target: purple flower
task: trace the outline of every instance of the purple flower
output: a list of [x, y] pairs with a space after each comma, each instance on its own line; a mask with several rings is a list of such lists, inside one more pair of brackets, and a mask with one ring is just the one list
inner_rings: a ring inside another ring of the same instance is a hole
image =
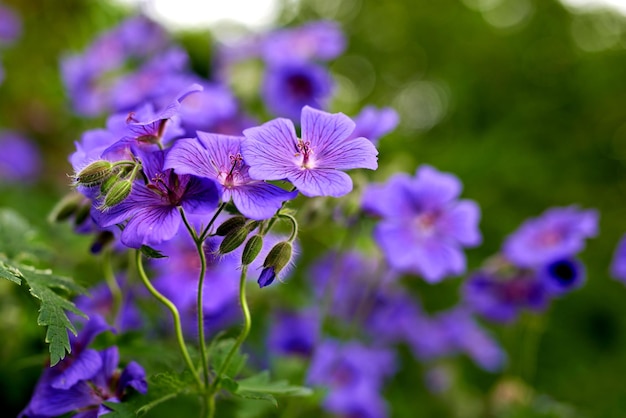
[[345, 48], [345, 38], [338, 24], [332, 21], [317, 21], [308, 23], [299, 27], [277, 30], [267, 35], [262, 44], [263, 58], [269, 63], [273, 64], [280, 63], [307, 62], [314, 59], [323, 60], [329, 60], [335, 58], [341, 54]]
[[313, 353], [314, 347], [319, 337], [320, 329], [319, 316], [316, 310], [309, 309], [298, 312], [279, 311], [273, 315], [267, 343], [268, 349], [272, 352], [281, 355], [292, 355], [308, 357]]
[[181, 121], [187, 132], [193, 133], [197, 130], [212, 132], [216, 132], [216, 130], [221, 124], [238, 116], [239, 108], [235, 97], [231, 91], [224, 85], [215, 83], [207, 83], [202, 83], [203, 91], [192, 95], [186, 99], [182, 105], [179, 113]]
[[316, 64], [310, 63], [293, 63], [277, 66], [271, 66], [266, 69], [265, 77], [263, 82], [262, 95], [264, 102], [273, 114], [296, 120], [304, 106], [311, 106], [317, 108], [326, 108], [326, 102], [332, 92], [333, 82], [328, 70]]
[[621, 281], [626, 283], [626, 234], [620, 240], [615, 250], [610, 268], [610, 272], [613, 277]]
[[12, 9], [5, 5], [0, 4], [0, 45], [5, 44], [11, 44], [20, 36], [22, 27], [20, 18], [18, 16]]
[[219, 199], [219, 192], [214, 181], [187, 175], [178, 175], [172, 170], [164, 169], [165, 151], [157, 151], [152, 153], [141, 153], [140, 159], [142, 163], [144, 173], [148, 183], [138, 180], [133, 183], [132, 192], [124, 201], [112, 207], [96, 213], [95, 220], [100, 227], [105, 227], [120, 224], [127, 220], [121, 236], [122, 243], [131, 248], [139, 248], [143, 245], [153, 245], [171, 239], [178, 231], [181, 220], [178, 207], [182, 207], [189, 214], [210, 214], [217, 206]]
[[394, 130], [398, 124], [399, 118], [397, 113], [393, 108], [387, 107], [380, 109], [378, 109], [373, 106], [366, 106], [354, 119], [356, 128], [351, 137], [356, 137], [360, 136], [369, 138], [375, 145], [381, 137]]
[[73, 411], [81, 410], [76, 416], [83, 418], [91, 417], [96, 418], [111, 411], [102, 404], [106, 401], [111, 402], [121, 402], [131, 388], [142, 394], [147, 393], [147, 384], [143, 368], [135, 362], [130, 362], [124, 370], [120, 372], [118, 368], [119, 356], [117, 347], [112, 347], [95, 353], [93, 365], [97, 364], [89, 374], [83, 376], [78, 380], [62, 387], [55, 386], [53, 369], [45, 370], [36, 387], [30, 402], [24, 410], [20, 413], [19, 417], [57, 417]]
[[3, 150], [0, 154], [0, 186], [4, 183], [12, 183], [31, 182], [37, 179], [42, 169], [42, 163], [39, 151], [33, 142], [22, 136], [14, 132], [8, 131], [0, 131], [0, 146]]
[[242, 214], [248, 218], [260, 220], [272, 217], [281, 206], [284, 201], [293, 199], [297, 196], [297, 192], [289, 192], [277, 186], [261, 181], [252, 179], [248, 173], [250, 168], [241, 155], [240, 150], [243, 138], [239, 137], [197, 132], [197, 139], [183, 139], [176, 142], [168, 155], [165, 165], [165, 169], [172, 169], [179, 174], [191, 174], [216, 181], [220, 186], [223, 201], [227, 202], [232, 199], [233, 203]]
[[436, 282], [451, 274], [460, 274], [465, 271], [466, 263], [461, 247], [478, 245], [481, 241], [481, 235], [478, 229], [480, 210], [477, 204], [470, 200], [457, 200], [462, 188], [460, 181], [453, 175], [440, 172], [429, 166], [423, 166], [418, 169], [415, 178], [404, 174], [395, 174], [386, 184], [370, 186], [365, 193], [362, 204], [364, 210], [382, 218], [374, 232], [375, 240], [382, 249], [391, 267], [399, 271], [419, 274], [429, 282]]
[[479, 270], [468, 278], [463, 288], [464, 300], [473, 311], [490, 320], [498, 322], [513, 322], [517, 317], [521, 310], [528, 309], [539, 311], [545, 309], [548, 300], [545, 287], [533, 272], [529, 271], [516, 273], [506, 277], [491, 272]]
[[543, 213], [540, 217], [527, 220], [504, 243], [503, 251], [506, 257], [514, 264], [521, 267], [536, 267], [560, 258], [567, 258], [575, 255], [583, 249], [585, 244], [585, 239], [596, 236], [598, 231], [598, 213], [594, 210], [583, 211], [574, 206], [559, 208], [552, 208]]
[[538, 277], [548, 292], [552, 295], [558, 296], [580, 287], [583, 285], [585, 277], [584, 265], [578, 260], [571, 258], [560, 259], [550, 262], [543, 266], [538, 271]]
[[364, 138], [348, 139], [356, 125], [343, 113], [331, 114], [305, 106], [302, 110], [302, 139], [297, 138], [292, 121], [281, 118], [268, 122], [259, 127], [247, 129], [243, 132], [247, 139], [242, 144], [243, 157], [250, 165], [249, 174], [251, 178], [261, 180], [275, 180], [288, 179], [305, 196], [327, 196], [340, 197], [352, 191], [352, 181], [349, 176], [340, 170], [359, 168], [377, 169], [377, 150], [370, 141]]
[[380, 394], [385, 379], [395, 372], [395, 359], [392, 351], [380, 348], [367, 347], [356, 342], [350, 342], [342, 345], [335, 341], [327, 340], [320, 344], [315, 351], [308, 373], [307, 382], [314, 385], [322, 385], [329, 388], [329, 393], [323, 404], [326, 409], [334, 413], [345, 415], [358, 411], [371, 411], [373, 415], [356, 415], [363, 416], [382, 417], [386, 416], [384, 404]]

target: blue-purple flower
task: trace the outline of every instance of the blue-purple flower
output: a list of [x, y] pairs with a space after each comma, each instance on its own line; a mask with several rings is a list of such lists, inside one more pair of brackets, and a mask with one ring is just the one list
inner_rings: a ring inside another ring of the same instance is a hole
[[3, 150], [0, 154], [0, 185], [6, 183], [29, 182], [36, 180], [42, 168], [42, 163], [39, 151], [32, 141], [15, 132], [7, 131], [0, 131], [0, 146]]
[[123, 223], [128, 220], [123, 229], [121, 240], [126, 246], [133, 248], [139, 248], [143, 245], [153, 245], [171, 239], [178, 231], [181, 220], [178, 208], [182, 207], [186, 212], [193, 214], [210, 214], [217, 206], [219, 199], [219, 192], [214, 181], [189, 175], [177, 175], [173, 170], [164, 168], [165, 151], [158, 151], [151, 153], [140, 153], [140, 158], [147, 183], [139, 180], [133, 182], [132, 191], [128, 197], [120, 203], [96, 213], [95, 220], [101, 228]]
[[22, 28], [22, 23], [19, 17], [14, 10], [5, 5], [0, 4], [0, 46], [3, 44], [12, 44], [20, 36]]
[[436, 282], [448, 275], [457, 275], [465, 272], [466, 262], [462, 247], [470, 247], [478, 245], [481, 241], [481, 236], [478, 226], [480, 210], [477, 204], [470, 200], [458, 200], [462, 185], [454, 175], [440, 172], [429, 166], [423, 166], [418, 169], [415, 178], [404, 174], [397, 174], [391, 177], [386, 184], [371, 185], [366, 191], [362, 203], [364, 210], [382, 218], [376, 227], [374, 233], [375, 240], [382, 249], [391, 267], [399, 271], [417, 274], [430, 282]]
[[620, 240], [614, 252], [612, 261], [610, 267], [610, 272], [612, 277], [626, 283], [626, 234]]
[[176, 142], [168, 155], [165, 165], [165, 169], [172, 169], [179, 174], [191, 174], [216, 181], [220, 186], [223, 201], [232, 201], [239, 211], [248, 218], [260, 220], [272, 217], [285, 201], [293, 199], [297, 196], [297, 192], [289, 192], [277, 186], [258, 180], [253, 180], [248, 173], [250, 167], [242, 157], [240, 149], [243, 138], [239, 137], [197, 132], [197, 139], [183, 139]]
[[585, 247], [585, 239], [596, 236], [598, 232], [598, 213], [594, 210], [581, 210], [574, 206], [560, 208], [552, 208], [543, 213], [540, 217], [527, 220], [507, 239], [503, 247], [503, 252], [509, 261], [520, 267], [536, 267], [560, 258], [573, 257]]
[[285, 311], [276, 312], [272, 317], [270, 330], [269, 330], [267, 346], [270, 351], [279, 355], [292, 355], [308, 357], [312, 354], [320, 333], [319, 313], [313, 309], [308, 309], [299, 312]]
[[361, 136], [370, 139], [375, 145], [381, 137], [387, 134], [395, 129], [399, 121], [399, 117], [397, 113], [393, 108], [387, 107], [379, 109], [373, 106], [366, 106], [354, 119], [356, 127], [351, 137], [357, 137]]
[[244, 159], [250, 164], [249, 174], [251, 178], [259, 180], [277, 180], [288, 179], [305, 196], [327, 196], [340, 197], [352, 191], [352, 179], [343, 170], [359, 168], [377, 169], [377, 150], [371, 142], [364, 138], [348, 139], [356, 126], [348, 117], [341, 113], [331, 114], [308, 107], [302, 108], [302, 139], [297, 138], [293, 123], [289, 120], [280, 118], [270, 121], [259, 127], [247, 129], [243, 133], [247, 139], [241, 146]]
[[303, 106], [311, 106], [317, 108], [325, 108], [333, 88], [333, 81], [327, 69], [314, 63], [299, 63], [294, 63], [267, 67], [263, 83], [262, 96], [267, 107], [274, 115], [285, 117], [295, 120], [299, 117]]
[[540, 280], [548, 293], [555, 296], [559, 296], [582, 286], [585, 279], [585, 272], [583, 264], [578, 260], [574, 258], [564, 258], [562, 259], [557, 259], [546, 264], [539, 269], [537, 273]]

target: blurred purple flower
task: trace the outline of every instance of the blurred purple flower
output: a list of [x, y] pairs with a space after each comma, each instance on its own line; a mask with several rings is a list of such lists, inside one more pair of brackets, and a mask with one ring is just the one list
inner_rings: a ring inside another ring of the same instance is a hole
[[366, 106], [354, 119], [356, 126], [355, 130], [351, 136], [354, 137], [366, 137], [375, 144], [377, 144], [378, 140], [383, 136], [394, 130], [399, 122], [399, 118], [397, 113], [393, 108], [387, 107], [378, 109], [373, 106]]
[[222, 84], [202, 82], [203, 91], [199, 92], [188, 97], [181, 106], [179, 114], [180, 114], [181, 122], [189, 136], [194, 136], [197, 130], [209, 132], [216, 132], [220, 124], [238, 116], [239, 108], [235, 97], [228, 87]]
[[309, 384], [325, 386], [329, 388], [329, 392], [323, 404], [326, 409], [334, 413], [345, 415], [358, 412], [369, 411], [370, 415], [355, 415], [367, 417], [386, 417], [384, 402], [380, 395], [385, 379], [396, 371], [394, 354], [391, 350], [367, 347], [357, 342], [350, 342], [342, 344], [332, 340], [326, 340], [317, 347], [314, 353], [306, 379]]
[[22, 24], [21, 20], [15, 11], [6, 5], [0, 4], [0, 47], [3, 44], [7, 45], [13, 43], [20, 36], [22, 29]]
[[0, 154], [0, 186], [4, 183], [9, 184], [35, 181], [40, 175], [42, 168], [42, 160], [38, 149], [33, 142], [18, 133], [10, 131], [0, 131], [0, 146], [3, 150]]
[[505, 241], [503, 251], [508, 260], [519, 267], [537, 267], [560, 258], [573, 257], [585, 247], [585, 239], [596, 236], [598, 232], [598, 212], [594, 210], [580, 210], [575, 206], [560, 208], [553, 208], [546, 211], [539, 217], [527, 220]]
[[337, 22], [331, 21], [313, 21], [298, 27], [278, 30], [269, 33], [262, 42], [262, 52], [264, 60], [271, 64], [280, 64], [296, 62], [309, 62], [313, 60], [330, 60], [340, 55], [345, 49], [346, 41], [342, 31]]
[[273, 353], [280, 355], [293, 355], [307, 357], [311, 356], [320, 334], [319, 314], [314, 308], [297, 312], [280, 311], [273, 314], [269, 332], [267, 345], [269, 350]]
[[374, 230], [375, 240], [382, 249], [391, 267], [402, 272], [408, 272], [420, 275], [429, 282], [437, 282], [449, 275], [457, 275], [465, 272], [466, 262], [461, 247], [465, 246], [469, 247], [478, 245], [482, 239], [478, 226], [480, 210], [477, 204], [470, 200], [457, 200], [463, 186], [456, 177], [450, 174], [440, 172], [429, 166], [423, 166], [418, 169], [415, 178], [401, 173], [392, 176], [386, 184], [378, 184], [369, 186], [364, 195], [362, 205], [364, 210], [382, 218]]
[[378, 152], [371, 142], [364, 138], [348, 139], [356, 125], [343, 113], [331, 114], [305, 106], [302, 110], [302, 139], [297, 138], [293, 123], [286, 119], [279, 118], [266, 123], [259, 127], [247, 129], [243, 132], [247, 139], [242, 144], [242, 153], [245, 160], [250, 165], [249, 174], [251, 178], [261, 180], [276, 180], [287, 179], [303, 194], [310, 197], [317, 196], [327, 196], [340, 197], [352, 191], [352, 179], [341, 170], [360, 168], [376, 169]]
[[287, 64], [270, 66], [266, 70], [261, 94], [267, 107], [274, 115], [297, 120], [304, 106], [309, 106], [320, 109], [324, 109], [333, 89], [333, 81], [327, 69], [312, 63], [291, 63]]
[[550, 295], [559, 296], [582, 286], [585, 279], [585, 270], [583, 265], [579, 260], [572, 258], [556, 259], [539, 268], [537, 273], [539, 279]]
[[610, 268], [610, 273], [614, 278], [626, 283], [626, 234], [623, 235], [614, 251], [613, 257]]
[[297, 196], [297, 192], [289, 192], [275, 185], [261, 181], [251, 179], [248, 173], [250, 168], [241, 155], [240, 149], [243, 137], [239, 137], [197, 132], [197, 139], [183, 139], [176, 142], [168, 154], [165, 165], [165, 169], [172, 169], [179, 174], [191, 174], [216, 181], [219, 185], [223, 201], [227, 202], [231, 200], [240, 212], [245, 216], [252, 219], [262, 220], [272, 217], [285, 201], [293, 199]]
[[517, 273], [509, 277], [501, 277], [496, 273], [480, 270], [471, 275], [467, 280], [463, 288], [464, 300], [473, 311], [490, 320], [497, 322], [511, 322], [516, 319], [522, 309], [528, 309], [536, 311], [540, 311], [546, 308], [548, 299], [545, 287], [534, 272], [528, 271]]

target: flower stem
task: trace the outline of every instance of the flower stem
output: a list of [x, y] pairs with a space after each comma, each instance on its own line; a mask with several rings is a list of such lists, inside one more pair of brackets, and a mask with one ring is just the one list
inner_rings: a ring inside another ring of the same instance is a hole
[[111, 315], [111, 320], [114, 325], [116, 325], [123, 298], [122, 291], [116, 279], [112, 266], [112, 253], [111, 249], [105, 249], [103, 253], [102, 267], [105, 279], [111, 293], [112, 300]]
[[279, 212], [277, 216], [280, 218], [286, 219], [290, 221], [292, 225], [292, 230], [291, 234], [288, 239], [289, 242], [293, 242], [297, 236], [298, 232], [298, 224], [295, 218], [291, 215], [285, 213], [281, 213]]
[[199, 238], [200, 241], [204, 241], [207, 237], [210, 230], [210, 229], [219, 215], [224, 209], [227, 203], [223, 201], [216, 211], [214, 215], [206, 227], [200, 235]]
[[244, 319], [243, 327], [234, 345], [232, 346], [225, 359], [218, 370], [216, 377], [209, 389], [209, 417], [213, 418], [215, 410], [215, 397], [216, 393], [219, 388], [220, 381], [222, 376], [227, 369], [233, 357], [246, 339], [251, 329], [251, 317], [246, 297], [246, 279], [248, 265], [242, 266], [239, 287], [239, 299]]
[[194, 377], [199, 388], [203, 389], [203, 384], [196, 371], [187, 350], [183, 335], [179, 312], [175, 305], [167, 298], [152, 286], [145, 272], [142, 261], [141, 255], [141, 251], [137, 250], [136, 253], [136, 262], [140, 278], [150, 293], [158, 300], [167, 307], [171, 313], [173, 320], [178, 344], [185, 361], [190, 371]]

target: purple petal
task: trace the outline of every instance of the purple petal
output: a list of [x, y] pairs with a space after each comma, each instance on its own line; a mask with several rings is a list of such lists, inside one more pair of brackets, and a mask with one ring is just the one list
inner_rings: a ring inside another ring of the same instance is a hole
[[127, 387], [132, 387], [138, 392], [142, 394], [146, 394], [148, 389], [148, 385], [146, 379], [145, 371], [142, 366], [135, 362], [131, 361], [122, 372], [119, 382], [119, 390], [122, 394]]
[[211, 161], [211, 157], [197, 139], [185, 138], [176, 141], [168, 153], [164, 166], [165, 169], [173, 169], [178, 174], [191, 174], [204, 177], [213, 178], [217, 178], [219, 174], [219, 166]]
[[209, 214], [217, 207], [220, 196], [216, 182], [212, 179], [196, 177], [191, 177], [180, 205], [185, 209], [185, 211], [191, 214]]
[[437, 210], [449, 202], [455, 199], [460, 193], [462, 189], [462, 185], [456, 176], [448, 173], [443, 173], [428, 165], [423, 165], [417, 171], [415, 179], [413, 180], [412, 191], [413, 196], [420, 209], [433, 209]]
[[481, 244], [482, 237], [478, 227], [480, 216], [480, 208], [474, 201], [466, 200], [461, 200], [449, 210], [441, 214], [441, 218], [438, 222], [438, 227], [442, 233], [449, 236], [464, 246], [475, 246]]
[[82, 380], [89, 380], [97, 373], [102, 365], [102, 362], [100, 356], [96, 350], [90, 349], [86, 349], [80, 353], [77, 357], [73, 358], [71, 364], [60, 374], [53, 379], [51, 383], [51, 386], [56, 389], [68, 389], [73, 386], [78, 382]]
[[341, 171], [329, 169], [304, 169], [300, 170], [293, 170], [289, 173], [288, 178], [292, 183], [303, 195], [311, 197], [318, 196], [325, 196], [340, 197], [349, 193], [352, 189], [352, 181], [349, 175]]
[[413, 204], [410, 187], [411, 189], [412, 180], [410, 176], [404, 173], [399, 173], [394, 175], [384, 184], [374, 184], [367, 187], [363, 196], [362, 206], [365, 211], [384, 218], [413, 218], [416, 214], [416, 210]]
[[239, 211], [245, 216], [251, 219], [262, 220], [271, 218], [282, 205], [284, 201], [293, 199], [298, 196], [298, 191], [289, 192], [277, 186], [268, 183], [260, 182], [256, 182], [224, 190], [224, 201], [228, 195], [232, 198], [233, 202]]
[[38, 382], [28, 406], [17, 416], [21, 418], [38, 417], [53, 417], [60, 416], [74, 410], [100, 404], [103, 400], [98, 397], [87, 383], [83, 381], [79, 382], [68, 389], [55, 389], [43, 379]]
[[267, 267], [263, 269], [261, 274], [258, 279], [258, 283], [260, 288], [266, 287], [267, 286], [271, 284], [274, 280], [276, 276], [275, 272], [273, 267]]
[[280, 180], [286, 178], [289, 172], [296, 167], [295, 155], [299, 152], [296, 146], [297, 138], [293, 124], [290, 120], [279, 118], [257, 127], [244, 130], [243, 134], [247, 139], [242, 142], [241, 149], [244, 159], [250, 166], [249, 175], [255, 180]]
[[310, 142], [316, 167], [323, 168], [345, 169], [362, 168], [376, 169], [378, 152], [372, 143], [364, 138], [358, 138], [348, 139], [355, 127], [354, 121], [342, 113], [332, 114], [321, 111], [305, 106], [302, 110], [302, 139], [305, 143]]
[[180, 217], [178, 211], [174, 208], [166, 206], [151, 206], [137, 212], [133, 218], [127, 224], [121, 236], [121, 240], [124, 245], [133, 248], [139, 248], [143, 245], [150, 245], [157, 244], [170, 239], [177, 233], [180, 222]]
[[610, 268], [611, 276], [623, 282], [626, 282], [626, 234], [620, 240], [615, 250]]

